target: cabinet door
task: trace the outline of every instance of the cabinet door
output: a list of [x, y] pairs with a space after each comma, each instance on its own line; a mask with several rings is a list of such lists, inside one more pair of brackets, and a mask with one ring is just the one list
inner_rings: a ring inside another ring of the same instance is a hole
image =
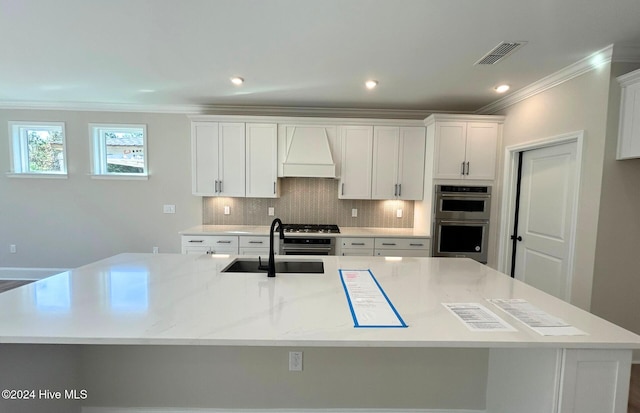
[[373, 126], [342, 126], [339, 130], [342, 148], [341, 176], [340, 178], [338, 199], [371, 199], [372, 165], [373, 137]]
[[435, 142], [434, 165], [434, 179], [463, 179], [463, 162], [465, 162], [465, 153], [467, 129], [467, 122], [436, 122]]
[[192, 192], [194, 195], [207, 196], [215, 196], [217, 187], [216, 182], [219, 179], [218, 174], [219, 165], [218, 164], [218, 122], [193, 122], [191, 127], [192, 161]]
[[277, 198], [277, 124], [264, 124], [246, 123], [246, 197], [261, 198]]
[[397, 182], [398, 158], [399, 136], [399, 127], [374, 127], [373, 162], [372, 189], [372, 199], [394, 199], [396, 196]]
[[406, 200], [423, 200], [425, 163], [425, 127], [402, 127], [400, 130], [399, 153], [398, 176], [398, 198]]
[[623, 86], [621, 99], [619, 131], [617, 151], [617, 159], [620, 160], [640, 157], [640, 83], [636, 83]]
[[219, 148], [218, 157], [219, 166], [219, 182], [220, 180], [218, 195], [232, 197], [245, 197], [245, 123], [219, 123]]
[[468, 123], [467, 128], [466, 155], [467, 169], [465, 179], [493, 180], [495, 177], [496, 157], [498, 134], [498, 125], [495, 123]]

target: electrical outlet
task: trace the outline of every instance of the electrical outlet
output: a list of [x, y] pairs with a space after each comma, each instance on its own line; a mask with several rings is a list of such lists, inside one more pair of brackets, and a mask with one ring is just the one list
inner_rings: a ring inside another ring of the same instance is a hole
[[9, 247], [10, 253], [14, 253], [18, 252], [16, 250], [16, 246], [15, 244], [11, 244]]
[[153, 254], [158, 254], [159, 252], [159, 247], [155, 246], [154, 245], [152, 252], [153, 250]]
[[230, 207], [228, 206], [224, 206], [224, 215], [229, 215], [230, 213]]
[[268, 216], [273, 216], [275, 215], [275, 211], [274, 207], [268, 207]]
[[175, 205], [165, 204], [163, 207], [163, 213], [168, 214], [175, 214]]
[[289, 352], [289, 371], [302, 371], [303, 369], [303, 353], [294, 351], [293, 352]]
[[401, 209], [397, 209], [396, 213], [396, 217], [399, 218], [401, 218], [403, 215], [403, 210]]
[[353, 217], [357, 217], [358, 216], [358, 212], [357, 208], [353, 208], [351, 212], [351, 216]]

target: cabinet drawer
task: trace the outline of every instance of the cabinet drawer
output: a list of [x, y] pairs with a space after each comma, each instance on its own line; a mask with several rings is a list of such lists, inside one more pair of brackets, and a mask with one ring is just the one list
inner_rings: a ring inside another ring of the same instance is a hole
[[227, 249], [238, 249], [238, 236], [216, 236], [204, 235], [202, 236], [182, 236], [182, 247], [201, 246], [205, 246], [209, 247]]
[[341, 238], [341, 245], [343, 249], [374, 249], [374, 238]]
[[376, 249], [375, 256], [389, 257], [393, 256], [402, 257], [430, 257], [430, 251], [421, 249]]
[[419, 250], [429, 250], [430, 242], [429, 238], [375, 238], [375, 250], [384, 249], [388, 250], [391, 249]]
[[[269, 236], [239, 236], [239, 246], [242, 248], [269, 248]], [[279, 241], [276, 235], [274, 238], [274, 247], [277, 247]]]

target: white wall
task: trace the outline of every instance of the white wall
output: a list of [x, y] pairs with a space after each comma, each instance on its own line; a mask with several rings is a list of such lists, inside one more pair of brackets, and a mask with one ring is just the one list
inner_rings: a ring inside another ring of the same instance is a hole
[[[0, 267], [39, 267], [72, 268], [122, 252], [151, 252], [155, 245], [162, 252], [180, 253], [179, 231], [202, 222], [202, 199], [191, 194], [190, 125], [187, 115], [100, 112], [13, 110], [0, 110], [0, 173], [0, 228]], [[8, 121], [65, 121], [68, 165], [68, 180], [44, 179], [8, 178], [4, 172], [10, 171]], [[148, 143], [149, 179], [145, 181], [129, 180], [97, 180], [90, 177], [90, 144], [88, 124], [93, 123], [138, 123], [147, 125]], [[176, 204], [176, 214], [162, 214], [162, 204]], [[9, 254], [9, 244], [17, 245], [17, 253]]]
[[[605, 146], [609, 84], [611, 64], [604, 64], [596, 69], [508, 107], [499, 114], [506, 115], [503, 132], [503, 139], [499, 154], [502, 158], [505, 147], [546, 138], [584, 129], [584, 153], [580, 186], [575, 255], [575, 268], [570, 303], [585, 309], [590, 308], [596, 247], [604, 152]], [[499, 175], [496, 181], [499, 193], [494, 199], [500, 199], [503, 191], [501, 187], [503, 168], [499, 167]]]

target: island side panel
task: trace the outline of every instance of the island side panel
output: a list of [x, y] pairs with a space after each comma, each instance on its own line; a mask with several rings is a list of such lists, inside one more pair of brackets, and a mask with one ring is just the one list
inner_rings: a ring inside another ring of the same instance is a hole
[[[485, 412], [485, 407], [488, 349], [404, 348], [323, 348], [184, 346], [109, 346], [91, 345], [82, 347], [83, 382], [87, 385], [91, 397], [85, 405], [95, 407], [151, 407], [268, 409], [273, 408], [368, 408], [461, 410], [472, 412]], [[303, 372], [288, 372], [288, 351], [303, 351]]]
[[0, 388], [3, 392], [0, 402], [0, 412], [15, 413], [80, 413], [84, 397], [88, 395], [81, 379], [81, 373], [78, 346], [72, 345], [5, 344], [0, 344]]

